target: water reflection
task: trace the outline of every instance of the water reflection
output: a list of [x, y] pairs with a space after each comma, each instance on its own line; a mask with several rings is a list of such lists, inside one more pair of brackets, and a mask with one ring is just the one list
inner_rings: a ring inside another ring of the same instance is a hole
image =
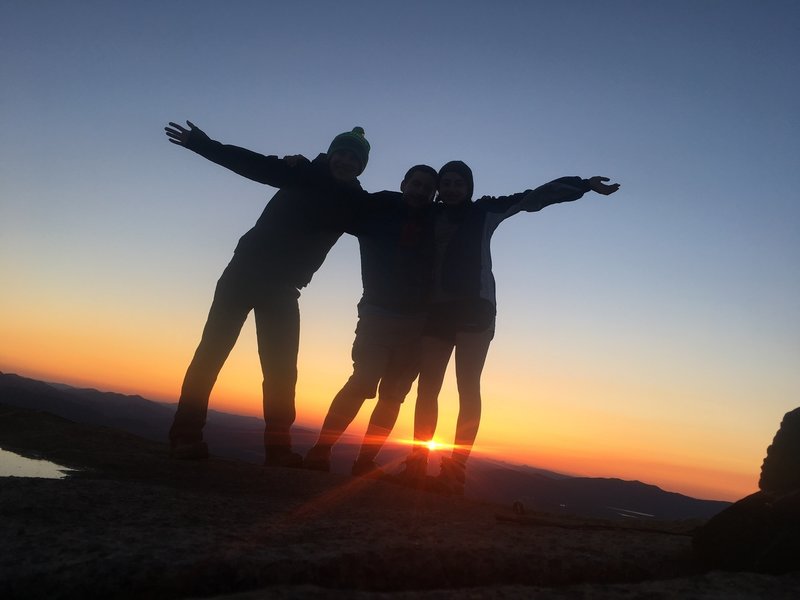
[[42, 478], [61, 479], [65, 478], [72, 469], [44, 460], [30, 459], [0, 448], [0, 477], [21, 477]]

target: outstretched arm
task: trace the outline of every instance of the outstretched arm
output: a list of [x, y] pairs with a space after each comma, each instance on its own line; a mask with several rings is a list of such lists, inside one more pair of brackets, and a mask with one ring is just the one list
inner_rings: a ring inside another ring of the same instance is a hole
[[582, 197], [587, 191], [593, 191], [607, 196], [617, 191], [621, 185], [615, 183], [610, 185], [604, 184], [609, 178], [602, 176], [595, 176], [588, 179], [582, 179], [578, 177], [563, 177], [550, 182], [526, 193], [521, 206], [522, 210], [533, 212], [553, 204], [573, 201]]
[[201, 130], [195, 126], [192, 122], [187, 120], [186, 122], [190, 129], [186, 129], [182, 126], [173, 122], [169, 122], [168, 126], [165, 129], [166, 134], [170, 142], [188, 148], [190, 137], [193, 135], [197, 137], [203, 137], [207, 140], [210, 138]]
[[608, 195], [615, 192], [620, 188], [619, 184], [608, 185], [604, 183], [608, 178], [600, 176], [596, 176], [589, 179], [585, 179], [578, 177], [564, 177], [557, 179], [531, 190], [503, 197], [483, 197], [476, 201], [486, 207], [487, 212], [493, 215], [497, 223], [508, 217], [521, 211], [535, 212], [553, 204], [574, 201], [582, 197], [586, 192], [593, 191], [604, 195]]
[[607, 185], [604, 182], [610, 181], [608, 177], [598, 176], [594, 176], [588, 180], [590, 188], [594, 191], [603, 195], [609, 195], [615, 192], [620, 188], [620, 184], [618, 183]]
[[218, 164], [252, 180], [275, 187], [281, 187], [297, 179], [300, 175], [297, 170], [293, 170], [285, 161], [275, 156], [265, 156], [237, 146], [225, 145], [213, 140], [194, 124], [187, 120], [188, 129], [174, 122], [169, 122], [165, 130], [169, 142], [189, 149]]

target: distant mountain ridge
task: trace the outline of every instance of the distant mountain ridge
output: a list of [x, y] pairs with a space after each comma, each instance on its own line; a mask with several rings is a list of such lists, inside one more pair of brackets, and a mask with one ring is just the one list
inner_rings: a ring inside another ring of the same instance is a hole
[[[728, 502], [696, 499], [640, 482], [608, 478], [573, 477], [541, 469], [474, 457], [468, 471], [467, 496], [507, 505], [516, 501], [533, 510], [608, 518], [635, 518], [678, 519], [709, 518], [728, 506]], [[0, 404], [44, 411], [78, 422], [120, 429], [156, 441], [165, 442], [176, 406], [152, 401], [142, 397], [48, 383], [11, 374], [0, 373]], [[210, 410], [204, 435], [214, 455], [257, 463], [263, 462], [263, 419]], [[345, 436], [335, 448], [333, 468], [335, 472], [348, 473], [361, 441], [353, 436]], [[388, 443], [379, 457], [382, 464], [397, 466], [407, 453], [408, 447]], [[305, 452], [316, 440], [316, 431], [296, 426], [292, 433], [297, 451]]]

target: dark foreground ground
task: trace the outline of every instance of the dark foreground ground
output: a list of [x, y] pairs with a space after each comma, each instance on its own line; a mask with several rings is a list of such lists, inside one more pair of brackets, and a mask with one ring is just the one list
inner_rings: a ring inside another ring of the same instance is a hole
[[547, 599], [688, 598], [800, 598], [800, 573], [779, 576], [745, 573], [706, 572], [692, 554], [690, 533], [700, 522], [622, 523], [534, 514], [516, 515], [507, 507], [424, 493], [381, 482], [296, 470], [264, 468], [215, 458], [203, 463], [176, 462], [167, 458], [167, 447], [115, 430], [80, 425], [46, 413], [0, 406], [0, 447], [29, 456], [45, 458], [80, 471], [65, 480], [0, 478], [0, 598], [261, 598], [543, 598]]

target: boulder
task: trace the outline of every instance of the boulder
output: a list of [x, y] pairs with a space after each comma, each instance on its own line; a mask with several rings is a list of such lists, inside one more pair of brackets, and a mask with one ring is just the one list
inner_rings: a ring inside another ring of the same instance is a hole
[[770, 492], [786, 492], [800, 489], [800, 406], [785, 415], [772, 444], [768, 447], [766, 456], [762, 465], [759, 486], [760, 490]]
[[738, 501], [712, 518], [694, 534], [693, 548], [708, 567], [740, 571], [752, 571], [777, 574], [800, 570], [800, 407], [786, 414], [763, 462], [759, 484], [760, 491]]

